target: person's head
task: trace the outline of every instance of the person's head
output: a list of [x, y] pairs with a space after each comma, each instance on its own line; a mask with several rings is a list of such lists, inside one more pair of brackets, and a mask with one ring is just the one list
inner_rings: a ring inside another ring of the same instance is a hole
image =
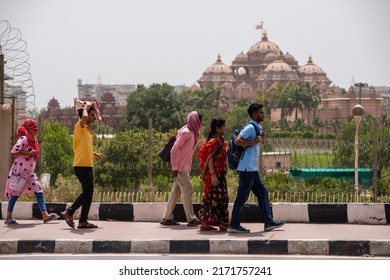
[[264, 113], [263, 104], [257, 103], [253, 103], [249, 106], [247, 111], [251, 119], [252, 119], [258, 123], [262, 122], [264, 119], [265, 114]]
[[[87, 111], [88, 115], [87, 124], [93, 123], [97, 118], [96, 117], [95, 111], [93, 105], [92, 107], [91, 105]], [[80, 110], [77, 110], [79, 118], [82, 119], [83, 113], [83, 109], [78, 109]]]
[[22, 136], [27, 136], [27, 134], [32, 136], [35, 137], [35, 134], [36, 136], [38, 130], [37, 123], [35, 120], [30, 119], [26, 119], [19, 128], [18, 131], [18, 137]]
[[219, 118], [213, 118], [211, 122], [210, 129], [208, 135], [208, 140], [210, 140], [212, 136], [219, 132], [220, 135], [224, 135], [226, 131], [225, 119]]
[[198, 133], [202, 125], [202, 121], [203, 115], [196, 111], [191, 111], [187, 117], [187, 127], [192, 131]]

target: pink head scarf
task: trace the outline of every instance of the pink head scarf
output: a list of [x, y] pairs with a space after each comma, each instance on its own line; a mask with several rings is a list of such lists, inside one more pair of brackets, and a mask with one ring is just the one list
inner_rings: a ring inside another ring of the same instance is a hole
[[36, 138], [36, 134], [38, 130], [36, 121], [31, 119], [26, 119], [21, 126], [19, 126], [17, 133], [18, 139], [19, 137], [23, 136], [27, 137], [28, 143], [29, 146], [35, 150], [36, 150], [36, 155], [34, 156], [37, 160], [40, 152], [40, 148], [38, 142]]
[[199, 137], [200, 131], [200, 129], [202, 125], [202, 123], [200, 119], [199, 114], [197, 111], [191, 111], [187, 117], [187, 122], [186, 126], [187, 126], [189, 130], [193, 132], [195, 136], [195, 145], [197, 142]]

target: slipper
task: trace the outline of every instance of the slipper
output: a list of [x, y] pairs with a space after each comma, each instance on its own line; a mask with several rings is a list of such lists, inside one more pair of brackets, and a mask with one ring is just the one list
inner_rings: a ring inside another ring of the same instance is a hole
[[18, 224], [15, 218], [11, 218], [9, 219], [4, 221], [4, 224], [9, 225]]
[[42, 221], [45, 223], [50, 222], [48, 221], [56, 220], [60, 218], [60, 216], [55, 213], [51, 213], [49, 218]]
[[75, 227], [74, 221], [73, 220], [73, 216], [69, 215], [66, 210], [65, 211], [61, 213], [61, 215], [65, 220], [68, 226], [74, 229]]
[[98, 228], [98, 226], [94, 224], [87, 222], [79, 222], [78, 226], [76, 227], [80, 229], [83, 228]]
[[212, 226], [200, 226], [200, 231], [211, 231], [216, 230], [218, 229]]

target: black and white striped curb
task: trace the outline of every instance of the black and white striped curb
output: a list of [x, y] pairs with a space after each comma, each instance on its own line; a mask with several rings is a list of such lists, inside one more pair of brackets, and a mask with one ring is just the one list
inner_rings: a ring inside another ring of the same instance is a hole
[[[335, 204], [331, 203], [327, 204], [311, 203], [272, 203], [272, 211], [275, 218], [281, 220], [294, 223], [330, 223], [341, 224], [345, 223], [360, 224], [390, 224], [390, 204], [365, 204], [355, 203]], [[161, 220], [166, 207], [166, 203], [92, 203], [90, 211], [90, 220], [97, 220], [137, 221], [141, 222], [155, 222]], [[41, 214], [37, 204], [32, 202], [17, 202], [14, 209], [13, 216], [17, 219], [41, 219]], [[249, 204], [244, 209], [242, 222], [263, 222], [261, 211], [257, 205]], [[47, 203], [48, 211], [59, 214], [71, 205], [68, 203]], [[173, 213], [176, 220], [185, 222], [186, 220], [182, 204], [177, 204]], [[1, 202], [0, 215], [4, 220], [6, 214], [8, 202]], [[200, 210], [200, 204], [194, 204], [195, 214]], [[232, 204], [229, 204], [229, 214], [232, 209]]]
[[17, 254], [42, 253], [75, 254], [112, 253], [119, 254], [123, 253], [156, 254], [244, 254], [248, 255], [263, 254], [292, 255], [292, 254], [307, 255], [350, 256], [390, 256], [390, 240], [367, 241], [363, 240], [350, 241], [342, 240], [245, 240], [139, 240], [120, 241], [100, 240], [81, 240], [73, 239], [71, 240], [14, 240], [0, 241], [0, 254]]

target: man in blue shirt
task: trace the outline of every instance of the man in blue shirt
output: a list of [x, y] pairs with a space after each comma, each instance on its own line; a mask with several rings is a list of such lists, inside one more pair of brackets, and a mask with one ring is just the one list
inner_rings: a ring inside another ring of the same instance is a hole
[[[250, 120], [240, 133], [236, 139], [235, 144], [244, 147], [245, 149], [243, 156], [239, 162], [237, 170], [239, 174], [239, 184], [236, 198], [234, 203], [230, 225], [228, 229], [228, 233], [248, 233], [251, 231], [245, 228], [240, 225], [243, 208], [248, 198], [251, 190], [257, 198], [259, 206], [262, 210], [264, 222], [264, 230], [269, 231], [284, 225], [285, 221], [280, 221], [273, 219], [270, 207], [268, 192], [259, 174], [258, 162], [260, 151], [260, 144], [265, 137], [265, 135], [260, 124], [264, 119], [264, 114], [263, 105], [258, 103], [254, 103], [249, 106], [248, 111], [250, 118]], [[258, 130], [260, 135], [255, 132]]]

